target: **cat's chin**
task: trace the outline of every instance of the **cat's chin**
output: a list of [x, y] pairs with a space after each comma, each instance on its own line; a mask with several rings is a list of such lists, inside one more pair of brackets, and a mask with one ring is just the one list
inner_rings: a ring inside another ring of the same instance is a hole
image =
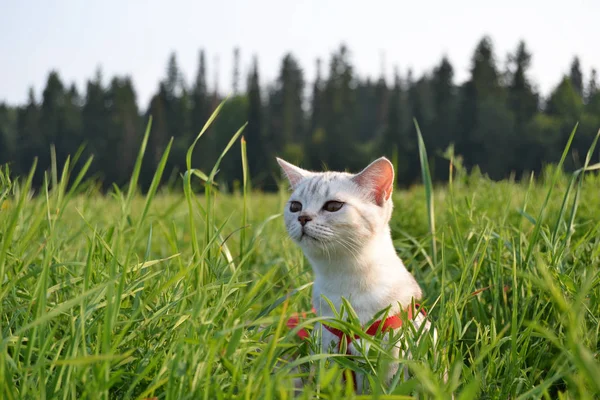
[[307, 234], [304, 234], [294, 240], [300, 246], [304, 253], [312, 255], [318, 255], [324, 252], [323, 244], [317, 239]]

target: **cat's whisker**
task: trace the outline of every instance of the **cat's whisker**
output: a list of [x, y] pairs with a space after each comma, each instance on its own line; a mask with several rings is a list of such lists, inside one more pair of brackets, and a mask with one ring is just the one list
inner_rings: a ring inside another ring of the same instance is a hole
[[328, 261], [331, 261], [331, 253], [329, 249], [328, 243], [325, 241], [321, 239], [317, 239], [322, 245], [328, 259]]
[[360, 252], [360, 248], [354, 244], [345, 240], [345, 239], [338, 237], [336, 240], [336, 242], [345, 248], [354, 258], [358, 263], [359, 260], [358, 256]]

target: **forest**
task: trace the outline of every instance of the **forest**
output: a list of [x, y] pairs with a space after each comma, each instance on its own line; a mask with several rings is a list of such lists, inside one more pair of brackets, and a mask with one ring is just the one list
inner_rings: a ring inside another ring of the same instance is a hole
[[[419, 124], [430, 159], [433, 181], [443, 182], [448, 179], [450, 156], [461, 161], [456, 165], [471, 171], [476, 168], [494, 180], [509, 178], [520, 179], [539, 172], [545, 164], [557, 162], [571, 132], [577, 123], [577, 132], [565, 168], [578, 168], [600, 126], [600, 95], [595, 68], [584, 75], [578, 58], [565, 62], [565, 75], [557, 78], [556, 87], [545, 96], [536, 89], [535, 80], [530, 74], [532, 55], [522, 40], [504, 60], [496, 56], [491, 38], [483, 37], [473, 51], [468, 81], [455, 83], [453, 66], [446, 57], [421, 76], [414, 76], [411, 70], [403, 76], [396, 66], [393, 81], [358, 76], [353, 65], [351, 50], [343, 44], [326, 60], [317, 59], [317, 76], [313, 82], [306, 82], [302, 67], [292, 53], [282, 58], [277, 79], [273, 82], [261, 81], [259, 61], [255, 56], [247, 78], [240, 75], [239, 49], [234, 49], [233, 87], [218, 117], [197, 145], [193, 155], [192, 166], [202, 170], [210, 167], [237, 130], [247, 122], [243, 135], [247, 143], [248, 165], [254, 189], [274, 190], [279, 176], [275, 155], [307, 168], [356, 171], [375, 158], [384, 155], [395, 161], [399, 186], [408, 186], [419, 181], [419, 165], [415, 119]], [[69, 155], [81, 154], [79, 163], [93, 155], [91, 175], [101, 186], [124, 185], [131, 175], [137, 152], [150, 117], [152, 121], [151, 133], [140, 179], [141, 187], [147, 187], [168, 141], [174, 140], [167, 167], [168, 182], [175, 182], [185, 169], [185, 153], [214, 110], [227, 97], [215, 86], [208, 88], [206, 52], [199, 50], [197, 71], [192, 82], [185, 82], [174, 53], [168, 60], [165, 75], [147, 107], [139, 106], [131, 77], [115, 76], [107, 80], [99, 69], [83, 89], [63, 81], [57, 71], [50, 71], [40, 99], [31, 88], [26, 105], [0, 104], [0, 164], [8, 163], [12, 174], [25, 175], [37, 158], [34, 185], [40, 186], [51, 163], [52, 147], [59, 169]], [[236, 148], [223, 160], [217, 179], [222, 190], [231, 190], [237, 186], [242, 176], [240, 151]]]

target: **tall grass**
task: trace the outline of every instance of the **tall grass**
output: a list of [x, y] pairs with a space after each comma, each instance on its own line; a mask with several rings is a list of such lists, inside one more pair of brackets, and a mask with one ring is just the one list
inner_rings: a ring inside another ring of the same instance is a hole
[[[136, 187], [151, 127], [149, 122], [127, 191], [116, 188], [106, 196], [84, 182], [90, 159], [72, 180], [74, 162], [67, 162], [59, 175], [55, 161], [42, 189], [34, 193], [31, 186], [35, 164], [26, 178], [12, 180], [6, 167], [0, 175], [0, 397], [10, 399], [105, 399], [292, 398], [294, 377], [305, 377], [304, 398], [358, 398], [343, 377], [351, 369], [367, 373], [376, 399], [445, 398], [454, 393], [457, 398], [596, 398], [600, 393], [600, 364], [598, 359], [600, 300], [600, 203], [598, 199], [599, 176], [589, 172], [600, 168], [590, 164], [597, 140], [593, 143], [584, 166], [573, 174], [565, 174], [560, 166], [568, 154], [568, 144], [558, 166], [548, 167], [543, 175], [524, 182], [493, 182], [480, 175], [454, 171], [446, 188], [431, 185], [425, 148], [418, 140], [424, 185], [396, 193], [392, 230], [398, 252], [425, 290], [424, 303], [438, 332], [438, 343], [407, 337], [413, 360], [401, 360], [412, 371], [408, 381], [400, 374], [389, 387], [381, 380], [383, 366], [392, 361], [381, 339], [365, 337], [348, 303], [332, 325], [361, 335], [372, 344], [363, 357], [329, 356], [310, 353], [315, 341], [300, 341], [295, 333], [302, 327], [310, 329], [318, 318], [308, 315], [298, 328], [289, 331], [285, 322], [294, 312], [310, 310], [310, 270], [300, 251], [287, 238], [280, 216], [286, 193], [270, 195], [251, 191], [242, 129], [235, 133], [210, 172], [199, 171], [191, 163], [193, 151], [220, 111], [218, 107], [187, 152], [185, 173], [181, 177], [184, 195], [159, 188], [171, 145], [166, 147], [148, 192], [141, 196]], [[242, 152], [242, 194], [222, 194], [215, 181], [221, 161], [230, 150]], [[204, 193], [194, 193], [195, 181], [199, 182]], [[448, 371], [448, 383], [441, 378]]]

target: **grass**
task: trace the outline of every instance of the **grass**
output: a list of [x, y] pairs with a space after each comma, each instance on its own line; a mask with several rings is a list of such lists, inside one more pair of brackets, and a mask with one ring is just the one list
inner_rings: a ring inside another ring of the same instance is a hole
[[[352, 398], [351, 389], [342, 378], [346, 369], [367, 371], [374, 389], [373, 399], [446, 398], [453, 392], [458, 399], [491, 398], [597, 398], [600, 394], [599, 330], [600, 302], [600, 176], [585, 171], [599, 168], [597, 164], [568, 175], [559, 166], [548, 167], [540, 177], [522, 182], [493, 182], [476, 173], [468, 175], [458, 169], [447, 186], [433, 188], [423, 167], [425, 185], [396, 193], [392, 229], [398, 252], [424, 289], [427, 310], [438, 331], [439, 342], [407, 340], [414, 360], [403, 360], [413, 373], [407, 382], [400, 375], [390, 388], [382, 384], [379, 371], [389, 360], [385, 352], [370, 351], [363, 357], [326, 357], [309, 353], [313, 342], [301, 342], [285, 323], [292, 313], [310, 309], [310, 267], [297, 247], [287, 238], [280, 214], [288, 193], [266, 194], [250, 191], [246, 180], [240, 193], [222, 194], [215, 183], [218, 165], [208, 174], [193, 169], [188, 152], [188, 170], [181, 179], [184, 194], [159, 188], [170, 147], [166, 149], [149, 192], [142, 196], [135, 190], [149, 128], [127, 191], [100, 195], [82, 174], [71, 176], [69, 162], [61, 172], [53, 168], [43, 189], [31, 196], [31, 176], [11, 182], [7, 169], [0, 176], [0, 397], [7, 399], [105, 399], [292, 398], [292, 377], [313, 368], [303, 398]], [[242, 151], [244, 177], [248, 174], [240, 129], [225, 151]], [[360, 327], [352, 319], [335, 321], [340, 328], [358, 332]], [[374, 338], [371, 348], [385, 350], [386, 344]], [[309, 328], [317, 319], [309, 316], [301, 325]], [[441, 378], [446, 369], [450, 373], [447, 384]], [[421, 145], [423, 166], [428, 156]]]

